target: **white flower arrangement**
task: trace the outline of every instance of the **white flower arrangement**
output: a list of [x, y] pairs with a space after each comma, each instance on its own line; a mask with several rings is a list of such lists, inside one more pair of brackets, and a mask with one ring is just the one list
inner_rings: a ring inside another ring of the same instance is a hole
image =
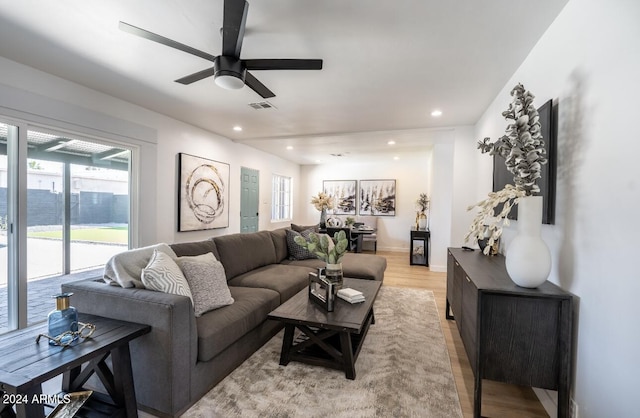
[[[465, 237], [465, 241], [473, 240], [475, 243], [477, 240], [488, 239], [484, 252], [488, 256], [492, 247], [502, 235], [502, 227], [510, 225], [507, 217], [512, 207], [519, 202], [519, 199], [526, 196], [524, 190], [519, 190], [513, 185], [507, 184], [504, 189], [497, 192], [493, 192], [489, 193], [488, 198], [473, 205], [468, 207], [467, 211], [477, 207], [479, 210], [474, 218], [469, 231]], [[500, 204], [504, 204], [501, 212], [496, 216], [493, 209]]]
[[[485, 138], [477, 144], [482, 153], [488, 153], [493, 156], [497, 154], [505, 158], [506, 167], [514, 176], [514, 185], [507, 184], [504, 189], [497, 192], [489, 193], [488, 198], [469, 207], [468, 210], [475, 208], [479, 209], [464, 240], [476, 243], [479, 240], [488, 239], [487, 245], [484, 250], [484, 254], [489, 254], [493, 245], [500, 237], [502, 233], [502, 227], [509, 225], [508, 215], [512, 207], [518, 203], [522, 197], [531, 196], [540, 191], [536, 181], [541, 177], [541, 167], [548, 162], [545, 156], [544, 141], [540, 131], [539, 113], [533, 104], [534, 95], [524, 89], [523, 84], [518, 84], [512, 89], [511, 94], [513, 100], [508, 109], [501, 114], [507, 119], [514, 121], [507, 126], [506, 134], [493, 143], [489, 143], [489, 138]], [[500, 204], [504, 204], [501, 211], [497, 216], [493, 210]]]
[[319, 192], [317, 196], [312, 196], [311, 202], [314, 206], [316, 210], [321, 211], [324, 209], [335, 209], [335, 199], [331, 196], [323, 192]]

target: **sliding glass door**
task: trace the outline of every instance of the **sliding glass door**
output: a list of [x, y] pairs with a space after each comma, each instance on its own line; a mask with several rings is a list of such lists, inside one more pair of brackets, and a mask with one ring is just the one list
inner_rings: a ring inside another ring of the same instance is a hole
[[16, 254], [13, 250], [15, 239], [13, 224], [16, 215], [15, 204], [16, 187], [15, 158], [16, 148], [19, 141], [19, 128], [13, 125], [0, 122], [0, 334], [19, 327], [18, 317], [19, 319], [20, 309], [25, 309], [19, 302], [20, 298], [26, 291], [26, 282], [20, 280], [18, 273]]
[[52, 295], [60, 292], [60, 286], [64, 281], [77, 279], [68, 275], [88, 270], [100, 270], [112, 256], [129, 248], [131, 150], [94, 138], [85, 138], [19, 123], [14, 126], [0, 122], [0, 333], [44, 321], [55, 305]]

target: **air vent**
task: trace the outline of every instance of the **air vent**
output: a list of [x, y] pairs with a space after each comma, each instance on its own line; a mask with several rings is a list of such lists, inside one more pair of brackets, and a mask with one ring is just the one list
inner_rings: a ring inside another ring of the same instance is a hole
[[261, 102], [249, 103], [249, 106], [256, 110], [273, 109], [277, 109], [274, 105], [267, 101], [263, 101]]
[[350, 153], [348, 152], [344, 153], [332, 153], [329, 155], [336, 157], [344, 157], [348, 154]]

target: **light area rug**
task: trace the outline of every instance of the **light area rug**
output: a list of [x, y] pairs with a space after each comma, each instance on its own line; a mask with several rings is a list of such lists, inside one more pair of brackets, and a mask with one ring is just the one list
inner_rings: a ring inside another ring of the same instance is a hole
[[189, 409], [183, 416], [192, 418], [233, 417], [462, 417], [461, 410], [446, 345], [432, 291], [382, 286], [374, 306], [375, 322], [370, 328], [356, 363], [356, 380], [348, 380], [342, 371], [292, 362], [285, 366], [279, 365], [283, 331], [279, 333]]

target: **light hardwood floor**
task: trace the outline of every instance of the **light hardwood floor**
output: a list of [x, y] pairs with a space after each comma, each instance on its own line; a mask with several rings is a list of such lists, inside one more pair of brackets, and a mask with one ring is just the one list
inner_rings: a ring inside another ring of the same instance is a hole
[[[388, 265], [385, 275], [384, 286], [392, 286], [428, 289], [434, 292], [442, 328], [448, 348], [453, 373], [457, 388], [464, 417], [473, 417], [473, 397], [474, 381], [473, 374], [458, 332], [455, 322], [445, 318], [446, 298], [446, 273], [432, 272], [425, 266], [410, 266], [408, 253], [378, 251], [378, 255], [386, 257]], [[482, 416], [498, 418], [520, 417], [549, 417], [536, 396], [530, 388], [504, 384], [492, 381], [484, 380], [482, 396]]]

